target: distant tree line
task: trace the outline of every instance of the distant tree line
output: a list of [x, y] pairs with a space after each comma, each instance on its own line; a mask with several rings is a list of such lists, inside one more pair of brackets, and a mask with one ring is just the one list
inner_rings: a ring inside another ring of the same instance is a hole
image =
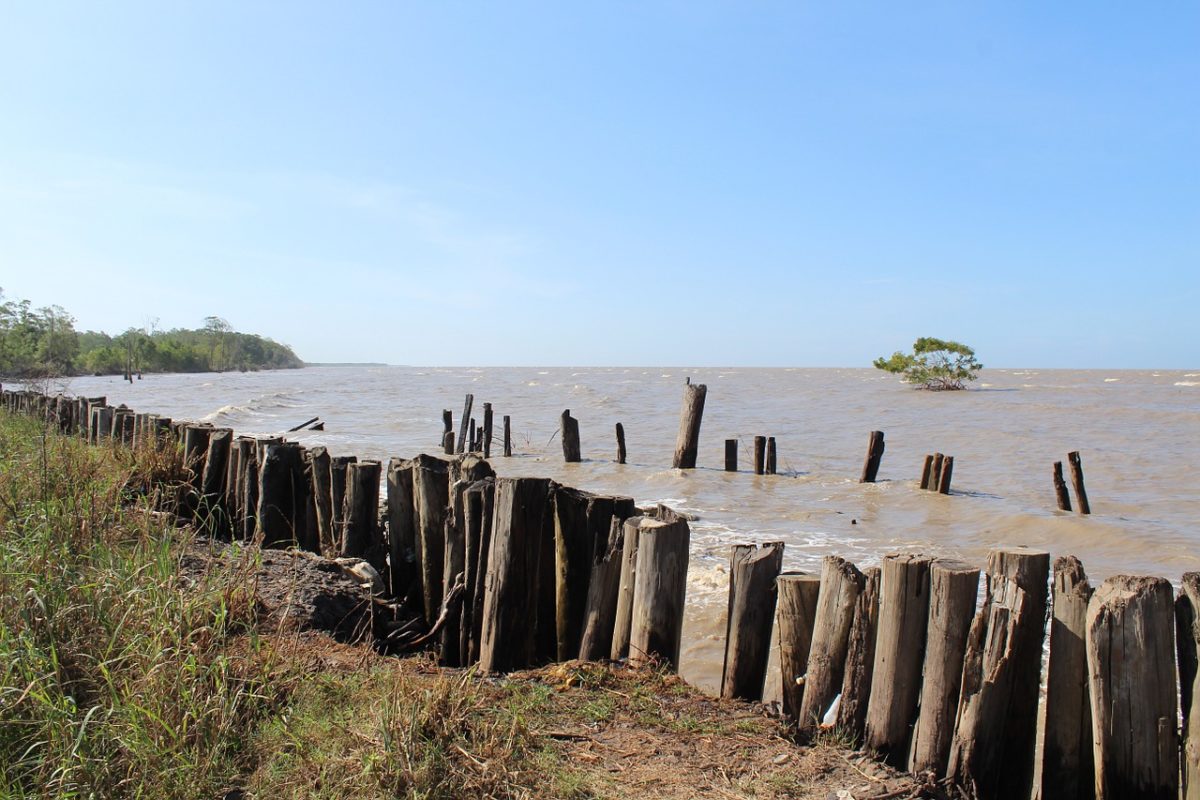
[[0, 290], [0, 376], [19, 378], [88, 374], [132, 374], [156, 372], [192, 372], [273, 369], [302, 367], [303, 363], [289, 347], [261, 336], [234, 331], [227, 321], [215, 316], [206, 317], [202, 328], [158, 331], [155, 323], [129, 329], [115, 336], [100, 332], [75, 330], [73, 317], [58, 305], [34, 309], [28, 300], [7, 300]]

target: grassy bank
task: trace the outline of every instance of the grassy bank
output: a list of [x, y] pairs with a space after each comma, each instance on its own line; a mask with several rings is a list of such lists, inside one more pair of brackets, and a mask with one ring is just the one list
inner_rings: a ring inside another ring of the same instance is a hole
[[271, 623], [259, 589], [263, 562], [255, 548], [242, 548], [199, 573], [181, 569], [181, 560], [207, 546], [154, 510], [147, 489], [179, 481], [178, 457], [113, 447], [91, 447], [0, 411], [0, 797], [382, 798], [811, 797], [857, 782], [887, 789], [885, 776], [829, 747], [799, 748], [753, 706], [705, 698], [671, 675], [604, 665], [567, 664], [502, 678], [438, 669], [428, 657], [387, 658], [365, 645], [345, 645], [315, 631], [288, 632]]

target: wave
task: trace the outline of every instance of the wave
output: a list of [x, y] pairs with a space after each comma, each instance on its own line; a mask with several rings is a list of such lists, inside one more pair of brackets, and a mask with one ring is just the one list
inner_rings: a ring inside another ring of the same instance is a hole
[[1200, 381], [1180, 381], [1174, 383], [1174, 386], [1187, 386], [1192, 387], [1200, 385]]

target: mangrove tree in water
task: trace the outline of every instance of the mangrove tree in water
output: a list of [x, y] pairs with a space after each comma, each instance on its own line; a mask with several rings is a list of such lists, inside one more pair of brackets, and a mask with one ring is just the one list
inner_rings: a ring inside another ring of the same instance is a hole
[[914, 344], [912, 353], [895, 352], [890, 358], [878, 358], [873, 363], [876, 368], [901, 375], [904, 381], [928, 390], [957, 390], [965, 388], [965, 382], [975, 380], [983, 365], [976, 361], [974, 350], [968, 346], [957, 342], [922, 336]]

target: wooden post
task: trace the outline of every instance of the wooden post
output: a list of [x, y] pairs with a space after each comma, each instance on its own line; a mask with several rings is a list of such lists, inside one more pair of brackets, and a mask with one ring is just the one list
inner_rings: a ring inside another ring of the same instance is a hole
[[842, 687], [842, 695], [837, 714], [837, 726], [857, 744], [863, 738], [873, 678], [873, 671], [879, 614], [881, 570], [877, 566], [863, 570], [864, 586], [855, 603], [854, 618], [849, 635]]
[[460, 422], [460, 428], [457, 441], [456, 454], [463, 454], [466, 446], [466, 438], [468, 434], [468, 428], [473, 402], [473, 394], [467, 393], [465, 397], [463, 413]]
[[446, 434], [453, 434], [453, 417], [452, 410], [448, 409], [443, 409], [442, 413], [443, 425], [443, 429], [441, 441], [444, 445], [446, 438]]
[[493, 436], [493, 411], [491, 402], [486, 402], [482, 405], [484, 410], [483, 417], [483, 456], [486, 460], [491, 457], [491, 448]]
[[639, 539], [640, 524], [643, 518], [638, 515], [625, 520], [622, 530], [622, 543], [621, 564], [618, 585], [618, 594], [610, 654], [611, 660], [619, 660], [628, 656], [636, 575], [637, 554]]
[[185, 429], [183, 442], [184, 462], [185, 470], [189, 473], [188, 482], [191, 489], [196, 493], [200, 493], [204, 467], [204, 463], [208, 448], [209, 437], [214, 429], [208, 426], [188, 425]]
[[985, 597], [969, 631], [958, 713], [947, 773], [953, 783], [970, 789], [981, 800], [1029, 797], [1032, 787], [1041, 660], [1046, 618], [1049, 553], [1018, 547], [989, 553]]
[[673, 461], [673, 468], [695, 469], [697, 457], [699, 436], [707, 388], [705, 384], [692, 384], [688, 382], [685, 387], [680, 426]]
[[1176, 800], [1179, 793], [1179, 765], [1172, 586], [1166, 579], [1123, 575], [1108, 578], [1095, 592], [1088, 606], [1086, 638], [1093, 724], [1096, 796], [1100, 800], [1135, 798], [1150, 800]]
[[880, 607], [871, 694], [869, 699], [864, 742], [866, 747], [882, 755], [888, 763], [899, 768], [906, 767], [909, 744], [921, 694], [922, 676], [929, 611], [930, 558], [912, 554], [892, 554], [884, 557], [881, 572]]
[[333, 456], [330, 463], [332, 520], [332, 532], [335, 551], [340, 550], [344, 536], [344, 530], [346, 522], [346, 510], [347, 478], [349, 465], [357, 462], [357, 456]]
[[1200, 702], [1196, 702], [1200, 696], [1200, 573], [1188, 572], [1183, 575], [1181, 588], [1176, 603], [1176, 641], [1178, 657], [1182, 722], [1181, 773], [1183, 788], [1183, 800], [1200, 800]]
[[580, 462], [581, 458], [578, 420], [571, 417], [569, 409], [565, 409], [561, 415], [561, 433], [564, 461], [568, 463]]
[[1069, 493], [1064, 479], [1063, 470], [1063, 465], [1061, 461], [1055, 461], [1053, 467], [1053, 483], [1055, 491], [1058, 509], [1065, 511], [1072, 511]]
[[639, 524], [637, 561], [629, 649], [630, 663], [639, 664], [655, 659], [660, 660], [673, 671], [677, 670], [681, 638], [689, 556], [690, 531], [687, 521], [681, 518], [672, 522], [643, 518]]
[[908, 771], [916, 775], [930, 770], [939, 778], [944, 777], [949, 755], [959, 695], [967, 638], [975, 610], [979, 581], [979, 569], [961, 562], [937, 558], [929, 566], [930, 589], [926, 644], [919, 713], [913, 732]]
[[721, 697], [761, 701], [769, 656], [772, 625], [776, 602], [776, 579], [781, 569], [784, 547], [782, 542], [765, 543], [761, 548], [751, 545], [733, 545], [730, 563], [730, 582], [725, 649]]
[[765, 474], [772, 475], [777, 474], [776, 463], [776, 442], [775, 437], [768, 437], [767, 440], [765, 466]]
[[725, 471], [730, 472], [737, 472], [737, 463], [738, 439], [725, 439]]
[[238, 515], [234, 527], [234, 536], [244, 541], [250, 541], [255, 537], [258, 497], [259, 471], [257, 455], [257, 441], [249, 438], [240, 438], [238, 442], [237, 456], [238, 460], [237, 475], [237, 499]]
[[919, 488], [925, 490], [930, 489], [931, 476], [934, 457], [932, 454], [927, 454], [924, 459]]
[[304, 534], [304, 503], [307, 498], [307, 490], [300, 487], [303, 482], [303, 455], [299, 444], [283, 442], [271, 442], [264, 447], [259, 475], [257, 518], [258, 528], [264, 548], [301, 542]]
[[1077, 505], [1080, 514], [1090, 515], [1090, 506], [1085, 488], [1080, 453], [1077, 451], [1073, 451], [1068, 454], [1072, 483], [1076, 497]]
[[865, 460], [860, 483], [875, 482], [877, 477], [881, 461], [885, 448], [884, 435], [883, 431], [871, 431], [867, 455]]
[[504, 443], [503, 453], [504, 457], [512, 457], [511, 436], [511, 417], [508, 415], [504, 415], [503, 420], [503, 429]]
[[341, 541], [339, 556], [365, 558], [378, 570], [382, 572], [383, 562], [377, 529], [381, 470], [381, 462], [374, 460], [363, 460], [349, 465], [347, 470], [345, 503], [346, 519]]
[[765, 472], [765, 457], [766, 437], [762, 436], [755, 436], [753, 440], [753, 462], [754, 474], [762, 476]]
[[466, 581], [467, 593], [464, 603], [463, 629], [466, 636], [466, 643], [462, 649], [465, 655], [465, 663], [469, 665], [479, 661], [486, 573], [490, 551], [495, 484], [494, 476], [471, 483], [464, 497], [464, 506], [466, 534]]
[[419, 602], [423, 604], [423, 591], [413, 589], [420, 584], [420, 574], [417, 559], [416, 531], [417, 527], [413, 483], [413, 465], [408, 459], [392, 458], [388, 465], [386, 483], [390, 588], [393, 596], [397, 599], [422, 598]]
[[230, 530], [228, 510], [224, 502], [226, 474], [232, 442], [233, 430], [225, 428], [212, 430], [209, 439], [201, 478], [200, 501], [201, 515], [199, 521], [201, 529], [210, 536], [226, 538]]
[[821, 723], [842, 685], [848, 640], [857, 600], [864, 587], [864, 576], [853, 564], [840, 557], [826, 557], [823, 561], [821, 583], [801, 706], [797, 723], [802, 732], [812, 731]]
[[954, 456], [945, 456], [942, 463], [941, 471], [938, 483], [938, 492], [947, 496], [950, 492], [954, 461]]
[[934, 454], [928, 489], [935, 492], [939, 492], [939, 485], [945, 456], [940, 452]]
[[530, 621], [535, 620], [541, 532], [550, 486], [550, 480], [533, 478], [497, 478], [495, 484], [495, 510], [483, 605], [479, 665], [482, 671], [505, 671], [526, 666], [533, 660], [535, 627]]
[[331, 458], [326, 448], [320, 446], [310, 449], [309, 455], [316, 521], [316, 536], [319, 552], [328, 556], [336, 552], [338, 547], [334, 540], [331, 466]]
[[616, 462], [619, 464], [626, 464], [626, 452], [625, 433], [622, 423], [615, 423], [615, 430], [617, 445], [617, 451]]
[[445, 433], [443, 436], [443, 441], [442, 446], [444, 454], [449, 455], [454, 455], [455, 445], [455, 434], [451, 431]]
[[449, 503], [449, 466], [447, 462], [431, 456], [422, 454], [413, 459], [413, 481], [417, 542], [421, 570], [422, 604], [427, 624], [432, 625], [436, 619], [440, 610], [444, 592], [443, 581], [445, 549], [445, 519]]
[[603, 551], [593, 559], [584, 612], [584, 620], [578, 656], [579, 660], [590, 661], [604, 659], [610, 654], [619, 585], [624, 536], [623, 531], [624, 521], [613, 515]]
[[555, 555], [556, 661], [569, 660], [578, 654], [589, 581], [595, 545], [588, 525], [587, 512], [591, 494], [569, 487], [557, 487], [553, 493], [554, 532]]
[[798, 719], [804, 689], [803, 682], [807, 669], [814, 628], [821, 576], [802, 573], [785, 573], [778, 576], [776, 583], [778, 595], [776, 620], [782, 690], [782, 713], [792, 720]]
[[[471, 481], [459, 479], [450, 486], [450, 512], [444, 521], [444, 541], [445, 553], [443, 565], [443, 584], [446, 594], [459, 582], [466, 586], [466, 532], [465, 495]], [[463, 597], [458, 602], [442, 610], [446, 615], [440, 638], [440, 664], [450, 667], [462, 667], [465, 654], [461, 646], [465, 603]]]
[[1045, 715], [1040, 798], [1044, 799], [1091, 800], [1095, 797], [1092, 733], [1085, 640], [1087, 607], [1093, 592], [1080, 561], [1073, 556], [1056, 558], [1053, 568], [1053, 598], [1047, 674], [1046, 707], [1052, 711]]
[[473, 453], [480, 451], [478, 435], [479, 432], [477, 428], [475, 419], [472, 417], [469, 422], [469, 429], [468, 438], [469, 444], [466, 452]]

